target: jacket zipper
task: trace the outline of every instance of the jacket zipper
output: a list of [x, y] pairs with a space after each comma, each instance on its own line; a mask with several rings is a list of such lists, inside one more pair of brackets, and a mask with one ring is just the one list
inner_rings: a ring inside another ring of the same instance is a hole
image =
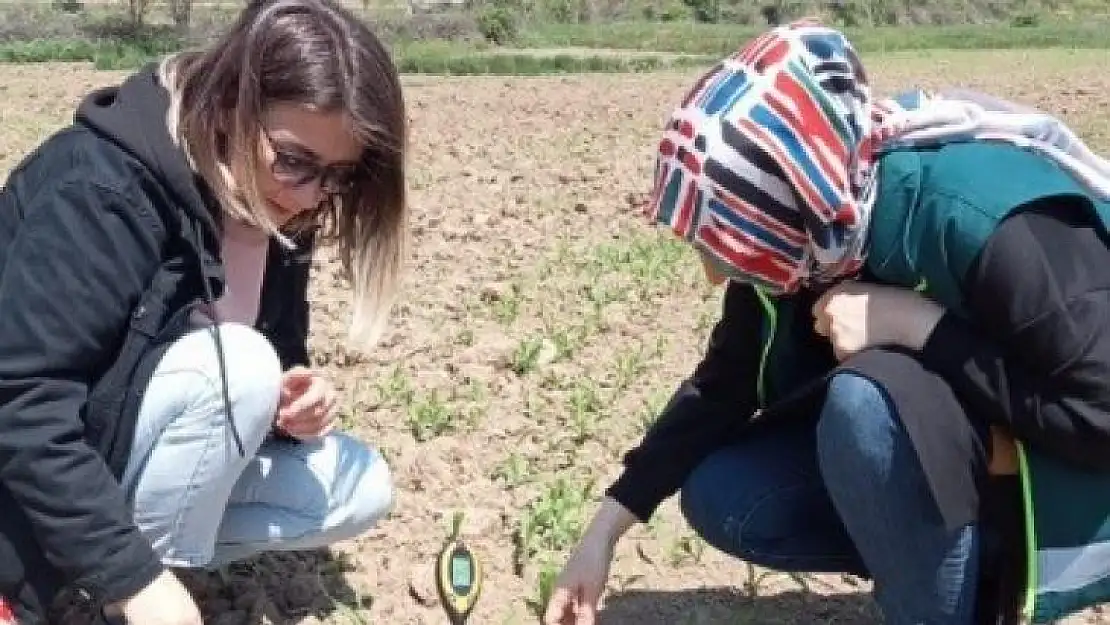
[[772, 301], [762, 288], [755, 285], [754, 289], [766, 314], [766, 318], [770, 328], [765, 338], [759, 365], [757, 381], [757, 400], [761, 409], [766, 407], [766, 398], [765, 377], [766, 367], [772, 345], [775, 339], [777, 328], [777, 312]]

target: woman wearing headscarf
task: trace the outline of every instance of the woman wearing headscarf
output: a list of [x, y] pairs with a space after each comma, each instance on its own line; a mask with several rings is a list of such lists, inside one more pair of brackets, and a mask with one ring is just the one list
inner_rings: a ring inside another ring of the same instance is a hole
[[805, 20], [766, 32], [700, 78], [669, 118], [659, 144], [654, 190], [646, 213], [695, 247], [711, 280], [727, 283], [722, 316], [712, 331], [705, 354], [640, 443], [625, 456], [624, 466], [558, 580], [544, 620], [551, 625], [593, 623], [617, 539], [636, 521], [648, 521], [662, 500], [680, 490], [682, 511], [694, 530], [711, 545], [740, 559], [777, 570], [852, 573], [870, 578], [885, 621], [894, 625], [996, 623], [1023, 617], [1043, 621], [1108, 598], [1106, 548], [1110, 470], [1110, 263], [1105, 237], [1110, 217], [1110, 164], [1092, 153], [1061, 121], [993, 98], [911, 92], [890, 100], [874, 100], [862, 65], [842, 33]]

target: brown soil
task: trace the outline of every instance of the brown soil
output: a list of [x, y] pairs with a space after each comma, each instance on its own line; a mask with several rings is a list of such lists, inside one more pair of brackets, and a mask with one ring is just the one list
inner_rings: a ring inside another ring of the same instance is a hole
[[[397, 498], [392, 517], [364, 537], [338, 545], [329, 553], [266, 555], [216, 575], [188, 576], [212, 623], [446, 623], [430, 583], [430, 565], [457, 510], [465, 513], [463, 533], [487, 565], [484, 592], [471, 623], [532, 623], [541, 572], [557, 570], [605, 485], [618, 473], [621, 453], [640, 438], [647, 420], [695, 363], [717, 311], [719, 293], [703, 286], [690, 255], [666, 235], [647, 229], [634, 209], [647, 191], [655, 133], [664, 116], [697, 72], [666, 74], [537, 78], [413, 78], [406, 80], [412, 127], [411, 183], [415, 240], [404, 295], [387, 338], [365, 358], [342, 347], [346, 293], [329, 250], [320, 253], [312, 290], [314, 359], [335, 376], [346, 396], [345, 423], [367, 441], [383, 448], [395, 473]], [[634, 528], [618, 548], [602, 623], [875, 623], [866, 583], [836, 575], [801, 578], [755, 572], [705, 546], [692, 535], [670, 500], [650, 525]], [[870, 62], [880, 92], [916, 83], [967, 85], [1059, 111], [1101, 150], [1110, 150], [1110, 109], [1104, 52], [1011, 52], [887, 56]], [[119, 76], [72, 65], [0, 66], [0, 172], [5, 170], [69, 117], [78, 96]], [[1069, 623], [1104, 622], [1094, 612], [1074, 617]]]

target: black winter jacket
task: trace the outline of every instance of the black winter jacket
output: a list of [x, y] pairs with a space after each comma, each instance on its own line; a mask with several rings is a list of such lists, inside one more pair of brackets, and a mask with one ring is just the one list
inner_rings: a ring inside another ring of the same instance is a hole
[[[12, 171], [0, 197], [0, 594], [13, 600], [22, 623], [38, 623], [57, 589], [69, 584], [99, 604], [131, 596], [159, 574], [163, 566], [132, 521], [129, 507], [118, 481], [126, 464], [143, 391], [163, 351], [186, 331], [190, 309], [220, 296], [225, 280], [219, 256], [219, 213], [213, 200], [167, 132], [166, 117], [169, 101], [152, 64], [128, 78], [122, 85], [93, 92], [79, 106], [73, 123], [49, 138]], [[307, 363], [308, 306], [306, 296], [312, 238], [309, 234], [293, 252], [271, 243], [257, 328], [272, 341], [285, 367]]]

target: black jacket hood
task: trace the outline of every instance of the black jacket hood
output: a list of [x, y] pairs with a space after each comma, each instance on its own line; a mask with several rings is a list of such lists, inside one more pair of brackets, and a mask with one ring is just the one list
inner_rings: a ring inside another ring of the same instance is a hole
[[[222, 294], [225, 276], [223, 267], [215, 251], [219, 245], [216, 235], [218, 230], [214, 198], [201, 178], [190, 169], [184, 151], [172, 141], [167, 124], [167, 115], [170, 105], [170, 93], [158, 80], [157, 63], [150, 63], [129, 77], [121, 84], [92, 92], [79, 104], [74, 120], [141, 162], [163, 187], [177, 209], [186, 214], [182, 221], [182, 236], [193, 241], [200, 267], [205, 299], [210, 305]], [[224, 403], [229, 422], [231, 418], [231, 403], [227, 382], [222, 341], [214, 326], [212, 334], [218, 356]], [[234, 423], [229, 424], [241, 455], [245, 455], [243, 444]]]
[[169, 93], [159, 81], [156, 63], [150, 63], [126, 79], [122, 84], [93, 91], [78, 105], [75, 117], [76, 124], [83, 125], [140, 161], [163, 186], [180, 209], [203, 223], [211, 231], [215, 230], [212, 207], [215, 202], [201, 178], [192, 171], [182, 150], [171, 139], [167, 125], [167, 114], [170, 104]]

